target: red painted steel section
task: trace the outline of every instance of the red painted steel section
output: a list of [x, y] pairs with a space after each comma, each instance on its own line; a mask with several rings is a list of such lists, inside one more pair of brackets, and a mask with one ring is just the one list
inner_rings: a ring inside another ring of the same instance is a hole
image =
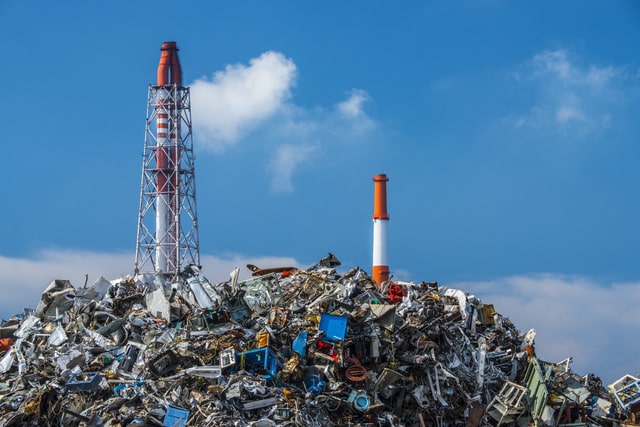
[[[181, 152], [179, 146], [179, 140], [181, 136], [181, 109], [180, 99], [175, 99], [178, 93], [171, 87], [165, 87], [165, 93], [169, 94], [168, 99], [158, 99], [157, 116], [157, 138], [162, 139], [165, 143], [157, 149], [156, 158], [157, 175], [156, 180], [157, 192], [168, 196], [167, 202], [171, 210], [168, 222], [169, 243], [173, 246], [177, 241], [180, 231], [176, 213], [180, 211], [179, 201]], [[161, 47], [161, 54], [157, 72], [157, 86], [182, 86], [182, 71], [178, 55], [177, 42], [169, 41], [163, 43]], [[169, 255], [169, 264], [178, 265], [177, 253], [173, 247]]]
[[164, 42], [161, 47], [161, 55], [157, 73], [157, 85], [159, 86], [171, 84], [176, 84], [180, 86], [182, 85], [182, 71], [177, 52], [178, 50], [176, 42], [171, 41], [169, 42]]

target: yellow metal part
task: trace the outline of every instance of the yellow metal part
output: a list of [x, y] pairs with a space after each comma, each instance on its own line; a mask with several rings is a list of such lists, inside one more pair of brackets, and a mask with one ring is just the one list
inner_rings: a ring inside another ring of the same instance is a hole
[[269, 333], [266, 331], [262, 331], [257, 334], [257, 348], [259, 348], [268, 347], [269, 343]]

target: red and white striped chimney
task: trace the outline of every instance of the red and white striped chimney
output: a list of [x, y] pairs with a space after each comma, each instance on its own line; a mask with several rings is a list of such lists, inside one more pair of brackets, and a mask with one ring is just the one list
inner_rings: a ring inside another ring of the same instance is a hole
[[372, 273], [374, 281], [380, 285], [389, 279], [389, 270], [387, 256], [387, 228], [389, 217], [387, 210], [387, 201], [386, 182], [389, 180], [385, 174], [379, 174], [373, 177], [374, 185], [374, 205], [373, 222], [374, 226], [373, 239], [373, 269]]

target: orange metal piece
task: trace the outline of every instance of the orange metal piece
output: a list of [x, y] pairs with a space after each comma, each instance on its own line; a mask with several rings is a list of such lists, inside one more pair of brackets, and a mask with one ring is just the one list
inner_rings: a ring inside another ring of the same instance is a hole
[[373, 177], [374, 184], [374, 208], [373, 219], [389, 220], [389, 216], [387, 212], [387, 201], [386, 182], [389, 180], [385, 174], [379, 174]]
[[[265, 268], [260, 268], [252, 264], [247, 264], [247, 268], [252, 271], [252, 276], [260, 276], [273, 273], [291, 273], [298, 268], [290, 266], [281, 267]], [[282, 276], [285, 277], [287, 276]]]
[[377, 284], [380, 285], [387, 281], [388, 280], [390, 275], [390, 271], [388, 266], [373, 266], [372, 277]]
[[10, 338], [6, 338], [4, 339], [0, 339], [0, 352], [3, 351], [8, 351], [11, 347], [13, 343], [11, 339]]

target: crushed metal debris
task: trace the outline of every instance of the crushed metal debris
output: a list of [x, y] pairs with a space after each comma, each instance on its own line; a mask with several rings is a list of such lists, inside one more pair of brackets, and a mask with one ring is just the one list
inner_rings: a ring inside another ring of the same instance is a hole
[[570, 370], [571, 357], [556, 364], [539, 360], [535, 352], [535, 329], [522, 335], [511, 322], [472, 294], [431, 283], [388, 281], [379, 287], [366, 272], [357, 267], [339, 275], [337, 258], [331, 254], [306, 270], [289, 267], [261, 269], [250, 264], [251, 279], [238, 281], [239, 269], [234, 270], [229, 281], [212, 285], [196, 266], [189, 266], [176, 281], [151, 274], [109, 281], [103, 278], [77, 289], [67, 280], [55, 280], [46, 288], [35, 310], [27, 310], [0, 325], [0, 426], [314, 426], [631, 426], [640, 421], [640, 379], [629, 374], [605, 388], [594, 374], [578, 375]]

